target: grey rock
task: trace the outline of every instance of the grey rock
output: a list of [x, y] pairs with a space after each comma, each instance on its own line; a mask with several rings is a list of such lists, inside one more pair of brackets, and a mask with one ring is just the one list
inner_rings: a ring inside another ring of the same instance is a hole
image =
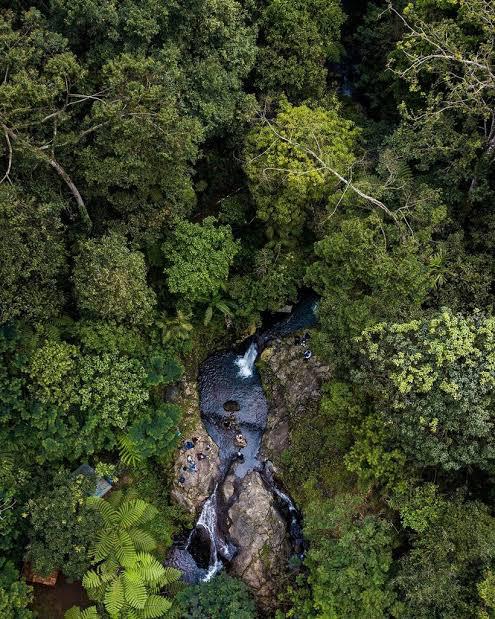
[[231, 564], [229, 571], [233, 575], [242, 579], [251, 589], [260, 605], [267, 610], [276, 606], [276, 600], [283, 574], [286, 572], [290, 551], [287, 533], [287, 524], [276, 509], [272, 493], [267, 489], [258, 472], [254, 471], [242, 479], [237, 499], [230, 508], [228, 514], [231, 523], [228, 535], [239, 549]]

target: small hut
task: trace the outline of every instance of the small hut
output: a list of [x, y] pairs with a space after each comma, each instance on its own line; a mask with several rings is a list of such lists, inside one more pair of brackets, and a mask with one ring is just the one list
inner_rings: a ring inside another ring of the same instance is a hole
[[96, 478], [96, 488], [93, 494], [95, 496], [102, 497], [106, 495], [112, 488], [112, 484], [106, 479], [102, 477], [97, 475], [94, 469], [88, 464], [82, 464], [74, 471], [74, 475], [95, 476]]

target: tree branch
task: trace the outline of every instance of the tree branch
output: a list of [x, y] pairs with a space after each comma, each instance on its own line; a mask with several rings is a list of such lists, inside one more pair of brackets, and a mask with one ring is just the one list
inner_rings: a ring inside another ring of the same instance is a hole
[[92, 223], [88, 213], [83, 199], [75, 184], [67, 173], [54, 157], [51, 157], [38, 147], [32, 145], [18, 137], [14, 131], [5, 125], [1, 124], [5, 134], [14, 142], [21, 142], [36, 153], [39, 157], [48, 163], [59, 175], [67, 185], [78, 205], [80, 216], [85, 225], [89, 230], [92, 226]]
[[12, 163], [13, 154], [12, 147], [9, 135], [5, 127], [3, 127], [6, 141], [8, 149], [8, 162], [7, 169], [4, 175], [0, 181], [0, 184], [4, 182], [5, 180], [9, 180], [10, 182], [10, 174]]
[[337, 171], [328, 165], [318, 154], [308, 147], [300, 144], [292, 139], [286, 137], [280, 133], [268, 119], [264, 113], [262, 119], [269, 127], [277, 138], [286, 143], [308, 154], [320, 164], [322, 168], [326, 170], [336, 177], [338, 180], [346, 185], [346, 192], [349, 188], [356, 194], [366, 201], [381, 209], [382, 210], [398, 224], [397, 218], [393, 212], [389, 210], [385, 204], [379, 200], [365, 193], [353, 184], [351, 180], [346, 178]]

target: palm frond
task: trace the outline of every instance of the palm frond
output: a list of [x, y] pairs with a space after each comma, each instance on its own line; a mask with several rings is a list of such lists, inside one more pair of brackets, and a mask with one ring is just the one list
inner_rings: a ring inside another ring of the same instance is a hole
[[64, 619], [99, 619], [100, 617], [95, 606], [92, 606], [83, 610], [75, 606], [64, 613]]

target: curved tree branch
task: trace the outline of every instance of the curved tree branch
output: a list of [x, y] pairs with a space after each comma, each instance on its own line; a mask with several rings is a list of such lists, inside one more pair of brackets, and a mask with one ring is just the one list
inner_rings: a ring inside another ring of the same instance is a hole
[[14, 131], [5, 125], [1, 124], [7, 138], [9, 138], [9, 143], [10, 145], [10, 140], [20, 142], [36, 153], [36, 155], [48, 163], [58, 174], [62, 179], [65, 182], [77, 203], [81, 219], [89, 230], [92, 226], [92, 222], [90, 218], [83, 199], [78, 189], [70, 177], [61, 165], [54, 157], [47, 154], [40, 148], [32, 145], [18, 137]]

